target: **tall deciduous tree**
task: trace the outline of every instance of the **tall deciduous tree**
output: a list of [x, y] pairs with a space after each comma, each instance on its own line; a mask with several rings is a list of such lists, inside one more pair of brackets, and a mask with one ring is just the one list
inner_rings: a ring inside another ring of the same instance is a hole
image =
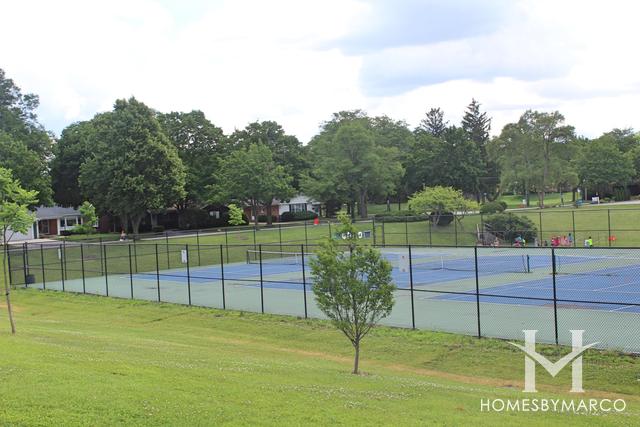
[[220, 170], [216, 177], [219, 184], [210, 188], [213, 192], [213, 199], [217, 201], [237, 201], [245, 205], [251, 206], [255, 224], [258, 224], [258, 207], [265, 207], [267, 212], [267, 220], [271, 225], [271, 210], [273, 198], [284, 200], [293, 196], [294, 190], [291, 184], [292, 179], [282, 166], [275, 163], [270, 149], [265, 144], [252, 144], [246, 149], [239, 149], [234, 151], [222, 162]]
[[231, 141], [238, 147], [246, 149], [252, 144], [264, 144], [271, 150], [274, 162], [278, 165], [283, 166], [287, 173], [292, 176], [292, 186], [296, 189], [300, 189], [300, 178], [308, 170], [308, 164], [306, 160], [304, 149], [301, 142], [294, 135], [287, 135], [281, 125], [274, 121], [267, 121], [257, 122], [249, 123], [243, 130], [236, 130], [230, 137]]
[[63, 130], [60, 138], [54, 146], [53, 151], [54, 157], [51, 163], [51, 173], [53, 190], [54, 192], [53, 197], [55, 202], [63, 206], [77, 206], [81, 204], [83, 200], [80, 188], [79, 181], [80, 169], [82, 165], [92, 154], [92, 143], [95, 139], [95, 130], [91, 121], [85, 121], [72, 124]]
[[33, 224], [35, 220], [35, 216], [28, 210], [29, 206], [37, 204], [37, 192], [24, 190], [21, 186], [18, 180], [14, 179], [10, 170], [0, 167], [0, 232], [2, 236], [3, 252], [3, 270], [4, 288], [8, 313], [11, 327], [12, 334], [15, 334], [16, 330], [11, 303], [9, 281], [7, 275], [8, 244], [14, 232], [25, 233]]
[[36, 111], [39, 105], [39, 99], [37, 95], [31, 94], [23, 94], [18, 86], [0, 69], [0, 166], [13, 170], [13, 174], [25, 189], [38, 191], [41, 204], [50, 204], [52, 200], [51, 182], [47, 165], [48, 160], [51, 155], [51, 145], [52, 137], [38, 121]]
[[228, 139], [220, 128], [212, 124], [201, 111], [194, 110], [188, 113], [176, 112], [157, 115], [165, 133], [176, 148], [179, 156], [184, 165], [186, 174], [185, 191], [185, 197], [179, 204], [180, 209], [190, 206], [201, 207], [207, 202], [208, 194], [206, 187], [216, 183], [211, 181], [215, 171], [219, 169], [222, 159], [230, 152], [230, 145]]
[[623, 186], [627, 185], [635, 174], [635, 170], [631, 156], [625, 156], [615, 145], [602, 140], [595, 140], [584, 147], [578, 154], [574, 160], [576, 169], [583, 184], [598, 191], [605, 191], [608, 187]]
[[392, 265], [383, 258], [377, 250], [360, 246], [356, 241], [357, 231], [347, 216], [341, 216], [342, 225], [338, 231], [348, 237], [349, 249], [347, 253], [332, 240], [326, 241], [316, 253], [316, 258], [310, 261], [314, 282], [312, 288], [319, 308], [348, 339], [354, 347], [355, 352], [353, 373], [358, 375], [359, 367], [360, 344], [362, 340], [379, 321], [391, 313], [394, 303], [393, 291], [395, 290], [391, 275]]
[[309, 176], [304, 179], [303, 186], [304, 192], [321, 201], [336, 200], [349, 203], [351, 212], [355, 217], [355, 206], [357, 202], [362, 219], [367, 217], [367, 203], [370, 197], [389, 194], [396, 189], [404, 173], [397, 148], [381, 145], [376, 139], [376, 132], [369, 118], [360, 111], [336, 113], [333, 120], [324, 124], [322, 132], [313, 139], [309, 145], [312, 168]]
[[185, 173], [184, 168], [175, 148], [163, 132], [154, 112], [144, 104], [134, 98], [116, 101], [113, 111], [96, 116], [92, 121], [95, 128], [95, 136], [92, 142], [93, 156], [82, 165], [79, 180], [83, 192], [92, 203], [102, 212], [112, 212], [122, 218], [124, 224], [131, 222], [133, 233], [138, 233], [141, 220], [148, 210], [159, 210], [173, 205], [184, 198]]

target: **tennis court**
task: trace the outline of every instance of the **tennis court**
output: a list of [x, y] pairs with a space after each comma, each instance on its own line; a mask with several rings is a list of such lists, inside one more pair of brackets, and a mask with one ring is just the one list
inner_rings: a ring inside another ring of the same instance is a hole
[[[606, 348], [640, 352], [640, 338], [636, 332], [640, 315], [640, 251], [625, 249], [570, 249], [553, 251], [549, 248], [476, 248], [395, 246], [379, 248], [384, 256], [393, 266], [392, 277], [398, 288], [393, 313], [381, 323], [389, 325], [513, 339], [521, 338], [523, 329], [537, 329], [540, 341], [570, 343], [570, 329], [583, 329]], [[277, 250], [273, 247], [255, 249], [251, 246], [231, 249], [244, 261], [192, 266], [187, 261], [196, 251], [184, 250], [176, 268], [161, 268], [158, 262], [146, 271], [132, 267], [133, 262], [116, 264], [110, 260], [107, 274], [95, 274], [34, 284], [41, 288], [209, 307], [320, 318], [324, 317], [315, 304], [309, 262], [314, 257], [312, 245], [303, 251]], [[205, 259], [223, 259], [200, 248]], [[147, 267], [147, 263], [140, 257], [134, 263]], [[137, 253], [146, 253], [139, 245]]]

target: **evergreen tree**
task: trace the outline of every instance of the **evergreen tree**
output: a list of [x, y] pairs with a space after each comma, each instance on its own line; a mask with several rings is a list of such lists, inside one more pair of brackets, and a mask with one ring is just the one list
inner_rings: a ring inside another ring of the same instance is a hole
[[437, 137], [441, 137], [446, 130], [449, 122], [444, 120], [444, 112], [439, 108], [431, 108], [426, 114], [426, 116], [420, 123], [418, 130], [424, 131], [433, 136]]

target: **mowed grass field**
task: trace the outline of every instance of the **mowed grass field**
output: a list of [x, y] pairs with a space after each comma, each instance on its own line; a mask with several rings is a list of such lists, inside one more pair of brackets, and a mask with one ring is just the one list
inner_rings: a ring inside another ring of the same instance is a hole
[[[351, 375], [352, 352], [347, 340], [327, 322], [115, 299], [21, 289], [13, 293], [19, 334], [9, 335], [5, 307], [0, 304], [0, 425], [32, 426], [73, 425], [471, 425], [482, 426], [509, 425], [528, 426], [551, 425], [638, 425], [640, 421], [640, 358], [589, 349], [584, 358], [584, 395], [569, 394], [571, 369], [565, 369], [555, 379], [538, 369], [538, 398], [595, 398], [626, 399], [627, 411], [622, 414], [578, 415], [572, 414], [480, 412], [480, 399], [518, 399], [535, 397], [522, 392], [524, 359], [521, 352], [504, 341], [438, 333], [377, 327], [363, 343], [361, 367], [365, 374]], [[555, 360], [570, 350], [538, 345], [538, 351]]]

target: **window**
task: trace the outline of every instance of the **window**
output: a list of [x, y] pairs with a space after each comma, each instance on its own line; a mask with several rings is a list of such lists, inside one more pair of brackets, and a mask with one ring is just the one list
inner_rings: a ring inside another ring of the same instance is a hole
[[66, 222], [66, 227], [73, 227], [77, 224], [77, 220], [75, 217], [65, 218]]
[[38, 221], [39, 232], [42, 234], [49, 234], [49, 220], [40, 220], [42, 221]]
[[290, 212], [302, 212], [306, 211], [306, 203], [299, 203], [297, 204], [290, 204], [289, 207]]

